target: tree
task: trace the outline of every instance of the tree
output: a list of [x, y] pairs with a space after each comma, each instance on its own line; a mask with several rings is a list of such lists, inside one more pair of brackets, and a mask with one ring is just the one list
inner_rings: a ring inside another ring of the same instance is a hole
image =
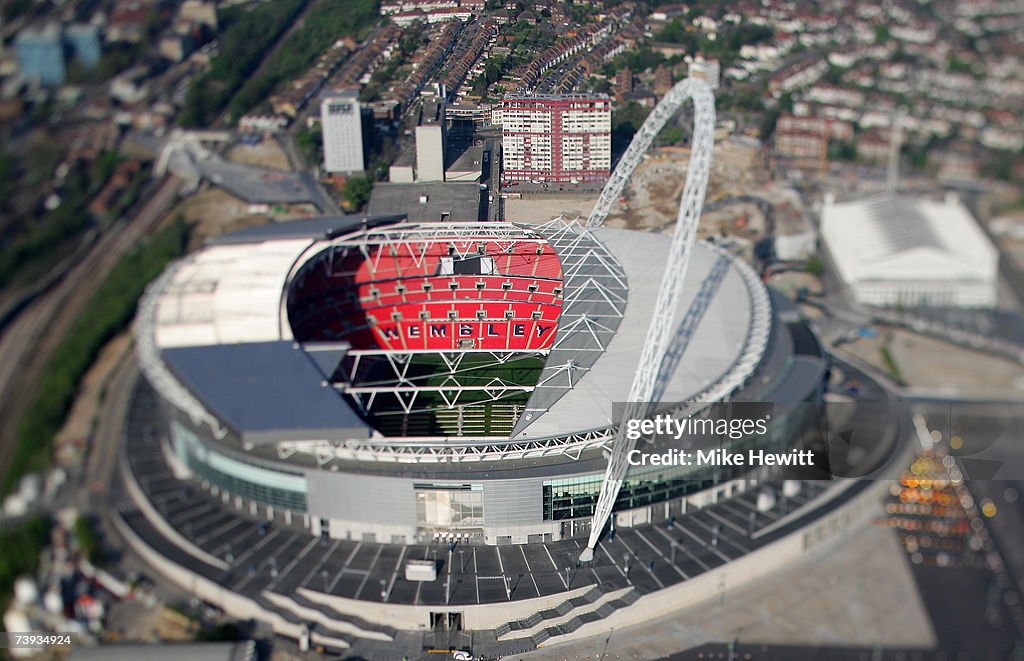
[[356, 177], [348, 177], [343, 189], [342, 195], [349, 209], [353, 211], [360, 209], [368, 200], [372, 189], [372, 183], [365, 177]]
[[471, 94], [483, 98], [486, 96], [488, 85], [486, 77], [487, 76], [481, 75], [476, 80], [471, 89]]
[[495, 83], [501, 78], [504, 68], [504, 58], [500, 57], [491, 57], [486, 62], [484, 70], [484, 77], [488, 85]]
[[829, 161], [852, 161], [856, 160], [856, 146], [854, 142], [832, 138], [828, 141], [827, 150], [827, 156]]
[[311, 127], [298, 131], [295, 137], [295, 143], [308, 164], [313, 164], [318, 162], [322, 141], [322, 134], [320, 125], [318, 124]]
[[635, 102], [630, 102], [612, 114], [612, 151], [618, 151], [625, 148], [629, 143], [646, 118], [649, 110]]
[[781, 113], [779, 109], [777, 108], [766, 111], [762, 118], [759, 128], [759, 139], [765, 142], [771, 139], [774, 132], [777, 121]]
[[684, 130], [677, 126], [670, 125], [665, 127], [664, 127], [657, 137], [657, 143], [660, 145], [673, 145], [681, 143], [685, 140], [686, 134]]

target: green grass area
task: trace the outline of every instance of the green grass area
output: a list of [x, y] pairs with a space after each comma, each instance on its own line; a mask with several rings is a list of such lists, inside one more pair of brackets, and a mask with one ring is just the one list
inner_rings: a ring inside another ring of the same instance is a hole
[[816, 277], [821, 277], [824, 273], [824, 265], [821, 259], [817, 256], [813, 256], [807, 260], [805, 268], [808, 273]]
[[[369, 421], [384, 435], [446, 435], [455, 433], [452, 417], [458, 415], [450, 410], [443, 396], [435, 392], [424, 391], [417, 394], [415, 410], [407, 415], [393, 397], [382, 397], [377, 400]], [[496, 378], [511, 384], [535, 385], [544, 366], [544, 360], [528, 352], [497, 365], [490, 356], [466, 353], [457, 371], [457, 378], [462, 386], [489, 386]], [[508, 435], [515, 420], [509, 420], [508, 406], [512, 405], [525, 406], [531, 393], [517, 390], [510, 390], [498, 400], [492, 402], [492, 394], [482, 391], [468, 391], [458, 394], [458, 406], [465, 407], [464, 414], [484, 427], [483, 435]], [[420, 387], [439, 387], [444, 385], [448, 377], [448, 368], [438, 355], [416, 355], [405, 376], [409, 381]], [[385, 384], [394, 383], [390, 368], [382, 362], [380, 370], [372, 370], [363, 383]]]
[[100, 286], [83, 313], [68, 330], [66, 337], [55, 352], [45, 372], [34, 401], [24, 415], [16, 424], [16, 439], [9, 466], [0, 483], [0, 492], [9, 493], [24, 474], [45, 469], [49, 464], [52, 441], [73, 402], [81, 380], [105, 343], [126, 328], [134, 316], [136, 305], [148, 282], [155, 278], [173, 258], [183, 254], [188, 242], [188, 227], [182, 218], [176, 221], [143, 240], [117, 264]]
[[[458, 381], [464, 386], [485, 386], [496, 378], [514, 384], [528, 385], [535, 384], [544, 365], [544, 360], [530, 353], [525, 353], [498, 365], [489, 355], [466, 353], [459, 364], [456, 374]], [[434, 354], [417, 354], [405, 374], [407, 381], [421, 387], [438, 387], [444, 384], [449, 374], [449, 369], [442, 359]], [[396, 385], [397, 381], [393, 378], [393, 370], [385, 359], [379, 359], [376, 367], [370, 369], [362, 380], [364, 384], [387, 385]], [[364, 358], [364, 364], [370, 361]]]
[[102, 563], [102, 549], [93, 527], [94, 523], [91, 519], [79, 514], [74, 523], [73, 533], [83, 556], [91, 563], [95, 565]]

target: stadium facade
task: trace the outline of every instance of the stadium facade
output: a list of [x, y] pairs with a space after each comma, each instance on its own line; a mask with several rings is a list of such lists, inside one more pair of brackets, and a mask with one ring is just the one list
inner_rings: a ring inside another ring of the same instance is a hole
[[[312, 536], [400, 544], [447, 540], [489, 545], [538, 543], [588, 535], [621, 407], [652, 313], [670, 243], [657, 234], [587, 227], [560, 219], [536, 226], [501, 222], [409, 222], [400, 216], [321, 218], [254, 228], [219, 238], [168, 269], [146, 292], [137, 324], [138, 355], [143, 373], [158, 395], [166, 426], [164, 453], [177, 476], [258, 517], [305, 527]], [[815, 421], [816, 407], [803, 405], [820, 401], [827, 367], [821, 348], [803, 322], [779, 311], [775, 298], [746, 264], [711, 242], [695, 244], [678, 315], [680, 331], [659, 378], [657, 411], [683, 415], [723, 400], [775, 402], [772, 435], [734, 442], [787, 450]], [[755, 475], [722, 467], [632, 467], [615, 503], [615, 523], [627, 526], [676, 517], [690, 503], [730, 494]]]

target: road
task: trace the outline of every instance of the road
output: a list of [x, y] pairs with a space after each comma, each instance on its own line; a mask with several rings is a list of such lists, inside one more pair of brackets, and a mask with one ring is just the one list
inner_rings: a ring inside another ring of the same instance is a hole
[[313, 202], [320, 208], [322, 213], [329, 215], [341, 215], [343, 212], [331, 194], [316, 180], [296, 146], [294, 140], [294, 134], [290, 132], [283, 132], [277, 135], [278, 143], [283, 149], [293, 171], [300, 173], [312, 184], [308, 184], [317, 194]]
[[158, 183], [131, 217], [117, 222], [99, 239], [81, 262], [72, 268], [55, 288], [38, 298], [13, 321], [0, 339], [0, 419], [6, 422], [0, 426], [0, 474], [5, 474], [16, 440], [16, 425], [36, 395], [43, 371], [71, 325], [85, 308], [98, 286], [122, 257], [135, 243], [155, 226], [174, 202], [183, 183], [175, 177], [166, 177]]
[[99, 514], [107, 503], [104, 495], [112, 481], [124, 430], [124, 422], [131, 400], [133, 389], [139, 377], [139, 369], [134, 352], [134, 345], [130, 345], [105, 383], [105, 397], [97, 416], [97, 420], [82, 482], [76, 504], [80, 507]]

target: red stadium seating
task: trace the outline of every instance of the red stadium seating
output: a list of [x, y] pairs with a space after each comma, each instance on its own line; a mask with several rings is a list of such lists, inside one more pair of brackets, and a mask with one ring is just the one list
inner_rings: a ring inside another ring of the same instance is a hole
[[[330, 254], [325, 251], [303, 266], [293, 282], [288, 303], [289, 318], [297, 338], [301, 340], [347, 340], [357, 348], [407, 350], [448, 350], [472, 348], [494, 350], [541, 350], [551, 347], [562, 303], [562, 273], [559, 260], [550, 245], [533, 241], [475, 241], [399, 242], [386, 246], [373, 246], [367, 257], [360, 249], [350, 248]], [[481, 273], [442, 273], [445, 257], [489, 257], [494, 265], [476, 264]]]

